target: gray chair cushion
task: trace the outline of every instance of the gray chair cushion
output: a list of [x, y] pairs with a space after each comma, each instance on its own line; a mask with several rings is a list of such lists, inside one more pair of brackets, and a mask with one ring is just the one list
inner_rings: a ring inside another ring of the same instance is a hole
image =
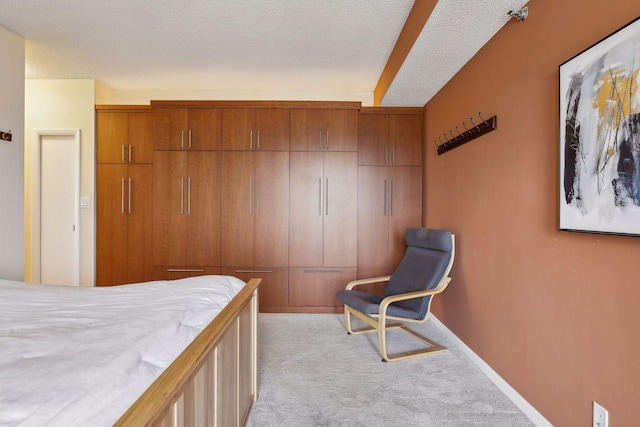
[[[443, 277], [452, 255], [452, 242], [451, 233], [446, 230], [415, 228], [408, 228], [405, 234], [405, 239], [408, 246], [404, 257], [400, 264], [390, 278], [385, 291], [385, 297], [388, 296], [418, 291], [434, 289]], [[384, 297], [353, 290], [349, 291], [344, 290], [337, 293], [337, 297], [345, 304], [357, 310], [367, 314], [378, 314], [378, 305]], [[430, 296], [392, 303], [386, 314], [395, 316], [420, 320], [425, 317], [429, 308]]]

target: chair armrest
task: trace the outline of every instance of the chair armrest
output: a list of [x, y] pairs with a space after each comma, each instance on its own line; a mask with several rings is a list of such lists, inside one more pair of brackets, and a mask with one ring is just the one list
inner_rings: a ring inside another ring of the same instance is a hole
[[345, 289], [350, 290], [357, 286], [367, 284], [383, 282], [389, 281], [391, 276], [390, 275], [388, 276], [384, 276], [373, 278], [363, 279], [352, 281], [348, 283]]
[[430, 290], [419, 291], [402, 294], [399, 294], [386, 297], [381, 301], [380, 306], [380, 312], [386, 314], [387, 307], [394, 302], [412, 299], [419, 298], [440, 293], [446, 288], [451, 279], [450, 277], [444, 277], [436, 287]]

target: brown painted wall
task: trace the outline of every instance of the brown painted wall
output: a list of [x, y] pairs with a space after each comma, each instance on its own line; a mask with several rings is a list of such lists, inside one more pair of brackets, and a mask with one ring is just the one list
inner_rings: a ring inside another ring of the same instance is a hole
[[[425, 107], [425, 226], [451, 229], [457, 236], [457, 257], [449, 289], [434, 302], [433, 312], [555, 426], [591, 426], [592, 400], [608, 408], [611, 426], [634, 426], [639, 424], [640, 372], [640, 238], [564, 232], [558, 232], [558, 65], [639, 16], [640, 1], [616, 0], [589, 2], [575, 0], [533, 0], [528, 3], [530, 14], [526, 22], [509, 22]], [[499, 129], [438, 157], [433, 140], [464, 122], [481, 111], [484, 119], [497, 114]]]

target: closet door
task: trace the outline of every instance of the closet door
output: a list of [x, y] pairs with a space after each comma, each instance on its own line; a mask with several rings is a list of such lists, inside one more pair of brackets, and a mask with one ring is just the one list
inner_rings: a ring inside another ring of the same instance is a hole
[[254, 212], [255, 208], [254, 194], [256, 184], [253, 177], [254, 165], [254, 154], [250, 151], [222, 151], [222, 196], [221, 205], [222, 218], [221, 237], [221, 253], [223, 266], [254, 266]]
[[421, 166], [422, 162], [422, 114], [389, 114], [389, 146], [391, 147], [390, 160], [388, 164], [396, 166]]
[[255, 233], [254, 238], [255, 258], [254, 265], [259, 266], [282, 267], [288, 266], [289, 254], [289, 153], [277, 151], [260, 151], [255, 153], [254, 174], [256, 182], [255, 187], [254, 226]]
[[324, 205], [324, 232], [323, 265], [330, 267], [356, 267], [357, 263], [357, 152], [325, 152], [324, 157], [324, 185], [323, 189]]
[[358, 259], [358, 278], [372, 278], [390, 274], [389, 251], [389, 206], [387, 205], [389, 188], [388, 166], [360, 166], [358, 170]]
[[127, 246], [128, 250], [128, 283], [136, 283], [151, 280], [153, 276], [152, 244], [153, 222], [152, 208], [153, 204], [153, 166], [149, 164], [129, 164], [128, 169], [127, 192], [128, 234]]
[[397, 166], [389, 167], [389, 181], [391, 185], [389, 197], [390, 197], [389, 203], [390, 207], [389, 212], [389, 271], [392, 272], [399, 265], [406, 251], [405, 234], [406, 229], [410, 227], [421, 227], [422, 219], [421, 215], [422, 205], [422, 167]]
[[357, 151], [358, 147], [358, 111], [354, 109], [352, 110], [337, 110], [324, 110], [323, 115], [323, 130], [326, 132], [325, 151]]
[[187, 242], [186, 252], [187, 266], [220, 266], [220, 152], [214, 151], [203, 151], [201, 152], [189, 152], [187, 158], [187, 167], [185, 211], [187, 218], [186, 238]]
[[289, 151], [289, 141], [290, 121], [288, 109], [255, 109], [255, 128], [258, 133], [256, 142], [254, 147], [260, 150]]
[[154, 265], [186, 265], [186, 249], [187, 245], [185, 205], [184, 196], [187, 172], [187, 152], [155, 151], [153, 171], [154, 178], [153, 189], [153, 257]]
[[324, 240], [323, 182], [324, 178], [323, 168], [324, 160], [323, 153], [315, 152], [290, 152], [290, 247], [289, 262], [290, 266], [309, 267], [323, 265]]
[[97, 251], [96, 256], [96, 285], [101, 286], [121, 284], [127, 283], [128, 247], [126, 202], [127, 176], [127, 165], [121, 164], [97, 164], [97, 195], [96, 206], [98, 218], [96, 236]]

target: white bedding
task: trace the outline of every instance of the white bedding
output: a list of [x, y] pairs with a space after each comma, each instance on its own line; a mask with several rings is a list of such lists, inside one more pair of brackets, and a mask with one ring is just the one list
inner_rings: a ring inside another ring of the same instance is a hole
[[239, 291], [246, 283], [231, 276], [201, 276], [195, 278], [99, 288], [83, 288], [27, 284], [0, 280], [0, 426], [111, 426]]

